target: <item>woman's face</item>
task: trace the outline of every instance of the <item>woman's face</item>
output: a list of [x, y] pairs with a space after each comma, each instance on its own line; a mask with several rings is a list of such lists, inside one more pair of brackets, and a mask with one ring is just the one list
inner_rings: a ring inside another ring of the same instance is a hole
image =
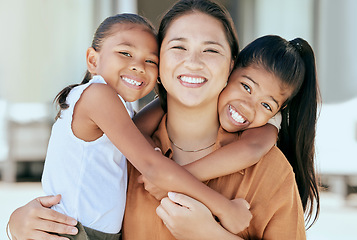
[[206, 14], [198, 12], [194, 12], [182, 16], [176, 19], [171, 23], [163, 40], [160, 52], [160, 78], [167, 92], [168, 100], [176, 101], [186, 106], [194, 107], [201, 106], [212, 101], [217, 101], [219, 94], [226, 84], [231, 68], [232, 63], [230, 47], [225, 34], [223, 26], [220, 21]]

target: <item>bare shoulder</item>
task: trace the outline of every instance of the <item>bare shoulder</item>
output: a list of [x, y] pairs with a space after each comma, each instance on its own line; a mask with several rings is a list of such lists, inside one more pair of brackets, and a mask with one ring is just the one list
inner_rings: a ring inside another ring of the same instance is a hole
[[87, 88], [85, 90], [82, 95], [82, 98], [85, 98], [89, 100], [93, 99], [101, 101], [111, 97], [116, 97], [117, 95], [115, 91], [111, 87], [106, 84], [98, 83], [93, 83]]

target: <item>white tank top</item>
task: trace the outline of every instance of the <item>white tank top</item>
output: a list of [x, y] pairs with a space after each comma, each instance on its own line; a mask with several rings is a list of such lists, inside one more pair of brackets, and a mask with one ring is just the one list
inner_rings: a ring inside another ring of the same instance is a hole
[[[126, 158], [111, 142], [105, 134], [97, 140], [89, 142], [84, 141], [78, 138], [73, 134], [71, 126], [72, 122], [73, 110], [83, 91], [92, 83], [101, 83], [106, 84], [104, 80], [101, 76], [94, 76], [92, 80], [86, 84], [78, 86], [71, 90], [66, 100], [69, 105], [68, 109], [62, 111], [61, 118], [57, 119], [52, 128], [52, 132], [48, 147], [42, 180], [42, 185], [44, 190], [47, 195], [52, 195], [61, 194], [62, 198], [60, 203], [52, 207], [52, 209], [72, 217], [81, 222], [84, 226], [92, 228], [96, 230], [108, 233], [118, 233], [121, 229], [122, 221], [125, 207], [127, 180], [127, 171]], [[134, 113], [131, 103], [127, 103], [118, 95], [126, 108], [131, 118]]]

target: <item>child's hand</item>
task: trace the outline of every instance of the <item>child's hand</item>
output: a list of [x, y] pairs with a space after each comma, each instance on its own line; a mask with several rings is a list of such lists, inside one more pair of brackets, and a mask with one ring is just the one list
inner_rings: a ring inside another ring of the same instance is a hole
[[242, 231], [248, 227], [252, 218], [252, 215], [250, 211], [249, 212], [250, 205], [245, 199], [241, 198], [237, 198], [230, 201], [231, 202], [231, 206], [229, 206], [228, 211], [223, 217], [218, 220], [220, 220], [223, 227], [227, 230], [234, 234], [236, 234]]
[[160, 200], [165, 197], [167, 196], [167, 192], [159, 188], [150, 182], [142, 175], [138, 177], [138, 181], [139, 183], [143, 183], [144, 185], [145, 190], [147, 191], [154, 197], [158, 200]]

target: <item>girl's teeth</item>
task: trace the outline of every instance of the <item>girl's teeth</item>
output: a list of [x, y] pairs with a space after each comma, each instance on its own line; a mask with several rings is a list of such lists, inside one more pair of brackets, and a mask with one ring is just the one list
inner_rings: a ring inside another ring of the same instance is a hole
[[229, 111], [232, 117], [236, 122], [240, 123], [244, 123], [245, 121], [245, 120], [242, 116], [237, 113], [239, 112], [236, 112], [230, 105], [229, 107]]
[[196, 78], [184, 76], [183, 75], [180, 79], [185, 82], [195, 84], [202, 83], [206, 80], [203, 78]]
[[132, 79], [126, 77], [122, 77], [123, 80], [130, 84], [137, 86], [141, 86], [142, 84], [142, 82], [139, 82]]

